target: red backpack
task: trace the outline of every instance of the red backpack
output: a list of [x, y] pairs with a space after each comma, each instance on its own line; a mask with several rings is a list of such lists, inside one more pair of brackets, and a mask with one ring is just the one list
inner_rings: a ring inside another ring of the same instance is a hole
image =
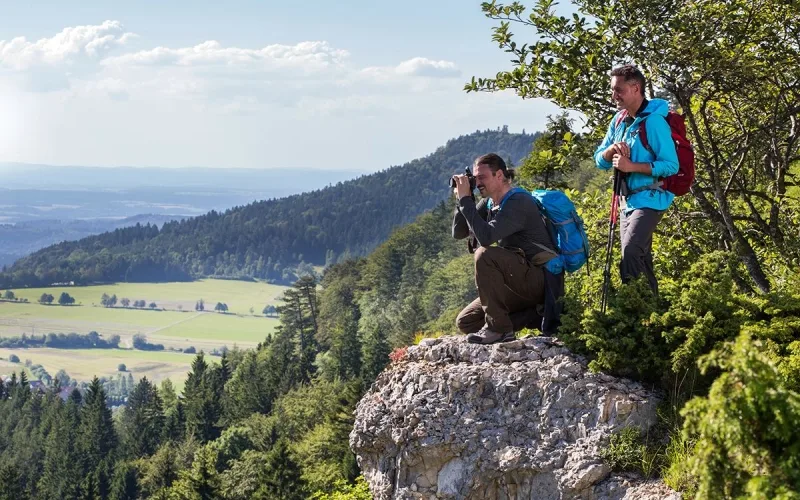
[[[676, 147], [679, 169], [676, 174], [660, 179], [659, 184], [662, 189], [667, 190], [678, 196], [687, 194], [694, 181], [695, 175], [695, 157], [693, 147], [687, 137], [684, 116], [669, 110], [666, 121], [671, 130], [673, 140]], [[645, 118], [639, 124], [639, 134], [642, 144], [651, 154], [656, 155], [648, 143], [645, 122]], [[617, 118], [617, 126], [627, 115], [627, 111], [623, 110]]]

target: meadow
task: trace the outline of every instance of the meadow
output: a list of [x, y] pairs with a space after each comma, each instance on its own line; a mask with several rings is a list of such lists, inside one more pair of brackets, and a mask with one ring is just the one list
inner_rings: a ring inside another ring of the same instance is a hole
[[[0, 301], [0, 337], [76, 332], [82, 335], [94, 330], [106, 339], [115, 334], [121, 337], [120, 347], [131, 348], [134, 334], [144, 334], [150, 343], [162, 344], [168, 349], [193, 347], [198, 351], [210, 352], [223, 347], [253, 348], [273, 331], [278, 322], [277, 318], [264, 316], [261, 312], [266, 304], [277, 305], [285, 287], [263, 283], [225, 280], [203, 280], [189, 283], [125, 283], [80, 287], [69, 286], [12, 290], [18, 299], [28, 298], [29, 303]], [[13, 352], [23, 361], [28, 358], [35, 364], [41, 364], [52, 374], [63, 368], [71, 377], [89, 381], [92, 376], [115, 375], [118, 364], [125, 363], [137, 379], [143, 375], [155, 381], [170, 378], [181, 386], [194, 355], [165, 351], [142, 351], [126, 349], [69, 350], [41, 348], [37, 349], [0, 349], [0, 372], [10, 372], [14, 367], [6, 361]], [[100, 297], [104, 294], [116, 294], [118, 301], [123, 297], [157, 303], [158, 310], [100, 306]], [[76, 306], [42, 305], [37, 302], [42, 293], [50, 293], [57, 299], [64, 290], [76, 299]], [[217, 302], [227, 303], [229, 312], [225, 314], [212, 311]], [[203, 312], [195, 311], [195, 303], [202, 298], [207, 309]]]
[[101, 297], [104, 293], [110, 295], [115, 294], [119, 300], [126, 297], [132, 301], [144, 299], [148, 304], [155, 302], [159, 308], [171, 310], [194, 310], [198, 300], [204, 299], [206, 310], [213, 310], [217, 302], [225, 303], [228, 307], [228, 312], [239, 314], [249, 314], [252, 307], [255, 314], [260, 314], [266, 304], [276, 304], [286, 287], [267, 283], [232, 280], [206, 279], [191, 282], [147, 283], [120, 283], [77, 287], [71, 286], [59, 286], [43, 288], [17, 289], [13, 290], [18, 299], [26, 298], [31, 302], [37, 302], [42, 293], [52, 294], [57, 300], [62, 292], [67, 292], [76, 300], [76, 304], [87, 306], [100, 305]]

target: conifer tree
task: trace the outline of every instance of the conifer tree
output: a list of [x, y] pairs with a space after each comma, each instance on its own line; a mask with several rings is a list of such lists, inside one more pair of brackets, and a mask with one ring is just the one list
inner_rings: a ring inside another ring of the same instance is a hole
[[139, 493], [139, 488], [136, 468], [129, 462], [120, 461], [115, 465], [109, 496], [109, 500], [137, 500]]
[[161, 400], [155, 386], [144, 376], [136, 386], [129, 397], [128, 403], [123, 411], [121, 419], [121, 426], [125, 452], [130, 458], [136, 458], [148, 456], [154, 453], [160, 444], [163, 432], [164, 418]]

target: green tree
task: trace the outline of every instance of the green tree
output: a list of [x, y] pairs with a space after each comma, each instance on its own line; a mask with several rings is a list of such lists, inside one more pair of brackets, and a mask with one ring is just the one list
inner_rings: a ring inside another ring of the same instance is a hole
[[59, 295], [58, 303], [63, 306], [64, 305], [70, 305], [75, 303], [75, 299], [68, 294], [67, 292], [62, 292], [60, 296]]
[[297, 343], [298, 375], [300, 383], [306, 383], [310, 381], [315, 371], [314, 360], [318, 351], [317, 339], [319, 306], [316, 289], [318, 281], [312, 276], [305, 276], [293, 284], [292, 288], [284, 292], [282, 299], [284, 304], [277, 308], [281, 318], [281, 331], [285, 334], [291, 336]]
[[23, 487], [22, 477], [18, 468], [13, 464], [0, 465], [0, 500], [25, 500], [29, 498]]
[[156, 451], [160, 444], [162, 436], [164, 423], [164, 417], [161, 399], [158, 394], [156, 387], [146, 377], [142, 377], [136, 385], [130, 395], [126, 406], [122, 411], [120, 422], [121, 434], [125, 451], [128, 457], [135, 458], [150, 456]]
[[266, 471], [262, 485], [258, 492], [266, 498], [279, 498], [287, 500], [301, 499], [306, 498], [306, 486], [300, 474], [300, 467], [291, 457], [287, 443], [283, 439], [279, 439], [265, 457]]
[[[474, 78], [464, 88], [469, 91], [513, 89], [524, 98], [546, 98], [565, 109], [581, 111], [599, 139], [612, 117], [607, 98], [602, 97], [609, 91], [608, 71], [623, 62], [634, 61], [650, 80], [649, 96], [654, 96], [654, 89], [663, 89], [685, 114], [697, 161], [697, 181], [692, 190], [694, 207], [710, 221], [719, 238], [735, 253], [754, 287], [765, 292], [772, 287], [764, 266], [767, 253], [775, 252], [787, 265], [797, 264], [800, 253], [798, 238], [787, 238], [797, 221], [798, 203], [786, 198], [788, 189], [796, 180], [791, 169], [800, 149], [800, 127], [793, 126], [800, 117], [800, 90], [791, 76], [800, 73], [800, 56], [796, 28], [800, 23], [800, 12], [793, 3], [777, 1], [678, 2], [660, 9], [648, 1], [608, 2], [601, 0], [576, 0], [577, 11], [571, 19], [554, 13], [554, 0], [541, 0], [528, 13], [523, 3], [483, 3], [484, 14], [501, 22], [494, 30], [493, 40], [513, 57], [513, 69], [500, 72], [493, 78]], [[521, 43], [512, 31], [512, 24], [530, 30], [533, 43]]]
[[215, 500], [221, 498], [220, 480], [217, 468], [217, 453], [209, 446], [204, 446], [196, 452], [190, 469], [179, 474], [179, 478], [171, 488], [171, 495], [175, 498], [190, 500]]
[[686, 416], [685, 438], [696, 442], [688, 463], [674, 463], [672, 467], [686, 467], [697, 480], [697, 498], [723, 497], [728, 498], [792, 498], [800, 494], [800, 470], [797, 465], [800, 451], [800, 393], [787, 389], [785, 381], [765, 351], [767, 346], [743, 333], [734, 343], [714, 351], [703, 359], [701, 365], [704, 370], [717, 368], [724, 371], [713, 384], [707, 396], [694, 399], [687, 404], [682, 413]]
[[53, 414], [52, 424], [46, 438], [41, 478], [38, 478], [37, 487], [40, 496], [44, 498], [76, 498], [79, 493], [79, 485], [76, 479], [82, 477], [83, 471], [81, 457], [77, 449], [78, 430], [81, 426], [80, 415], [80, 400], [71, 397], [63, 406], [59, 399], [52, 408]]
[[184, 391], [186, 430], [187, 435], [194, 437], [203, 443], [213, 439], [218, 436], [219, 432], [217, 425], [221, 412], [218, 396], [214, 392], [213, 371], [206, 362], [202, 351], [195, 358], [192, 364], [192, 369], [188, 375]]
[[15, 293], [11, 290], [6, 290], [3, 296], [6, 300], [16, 300], [16, 298]]
[[573, 121], [565, 112], [555, 116], [547, 116], [546, 131], [534, 141], [532, 152], [523, 161], [518, 169], [518, 174], [522, 177], [528, 179], [533, 188], [556, 189], [566, 189], [569, 176], [578, 168], [578, 160], [575, 154], [571, 154], [576, 142], [572, 129]]
[[179, 461], [178, 451], [175, 442], [165, 442], [157, 451], [144, 465], [142, 471], [142, 478], [140, 484], [143, 497], [164, 500], [168, 499], [168, 490], [177, 478], [181, 465]]
[[87, 390], [81, 412], [81, 424], [78, 430], [76, 447], [80, 454], [84, 472], [87, 477], [98, 473], [98, 481], [97, 488], [101, 491], [108, 486], [102, 483], [108, 480], [107, 472], [105, 468], [116, 449], [117, 437], [114, 428], [110, 409], [106, 406], [106, 393], [97, 377], [94, 377]]
[[110, 500], [137, 500], [139, 497], [139, 489], [137, 471], [135, 467], [132, 463], [123, 461], [118, 461], [114, 469], [109, 497]]
[[120, 302], [123, 307], [128, 307], [130, 304], [130, 299], [126, 297], [125, 297], [121, 299]]
[[167, 379], [162, 380], [159, 390], [159, 394], [161, 397], [165, 411], [175, 407], [177, 405], [178, 399], [174, 384], [168, 377]]
[[54, 298], [53, 294], [43, 293], [40, 297], [39, 299], [39, 303], [44, 304], [50, 304], [53, 302]]

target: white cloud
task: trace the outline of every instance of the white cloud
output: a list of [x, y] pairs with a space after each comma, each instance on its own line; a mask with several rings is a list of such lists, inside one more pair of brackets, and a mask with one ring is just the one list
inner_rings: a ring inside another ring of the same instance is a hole
[[61, 164], [205, 165], [262, 167], [267, 156], [272, 165], [305, 163], [341, 167], [340, 155], [348, 156], [355, 136], [363, 153], [346, 168], [380, 168], [425, 154], [454, 135], [503, 124], [532, 128], [545, 118], [538, 108], [511, 95], [464, 94], [461, 69], [454, 61], [400, 57], [384, 66], [358, 65], [347, 50], [322, 41], [234, 48], [213, 40], [181, 47], [156, 46], [158, 41], [138, 40], [154, 48], [134, 51], [128, 44], [135, 35], [125, 32], [116, 20], [101, 25], [68, 28], [50, 38], [29, 43], [23, 36], [0, 44], [0, 103], [17, 102], [13, 115], [0, 113], [0, 130], [24, 128], [15, 141], [0, 141], [0, 159]]
[[177, 49], [162, 47], [131, 53], [109, 58], [101, 62], [105, 66], [112, 66], [120, 68], [128, 66], [166, 66], [189, 67], [219, 67], [230, 70], [235, 69], [278, 70], [288, 68], [299, 68], [308, 71], [328, 69], [342, 66], [349, 57], [348, 51], [334, 48], [324, 41], [307, 41], [292, 45], [273, 44], [260, 49], [251, 49], [232, 47], [223, 47], [219, 42], [211, 40], [191, 47]]
[[432, 60], [422, 57], [416, 57], [401, 63], [395, 68], [398, 74], [414, 76], [439, 77], [457, 77], [461, 75], [461, 72], [453, 62], [441, 60], [437, 61]]
[[100, 25], [93, 25], [70, 27], [66, 28], [51, 38], [43, 38], [35, 42], [28, 41], [24, 36], [14, 38], [9, 41], [0, 40], [0, 66], [14, 71], [24, 71], [37, 66], [55, 66], [69, 64], [81, 58], [97, 59], [116, 47], [123, 45], [133, 37], [133, 33], [124, 33], [121, 22], [115, 21], [106, 21]]

